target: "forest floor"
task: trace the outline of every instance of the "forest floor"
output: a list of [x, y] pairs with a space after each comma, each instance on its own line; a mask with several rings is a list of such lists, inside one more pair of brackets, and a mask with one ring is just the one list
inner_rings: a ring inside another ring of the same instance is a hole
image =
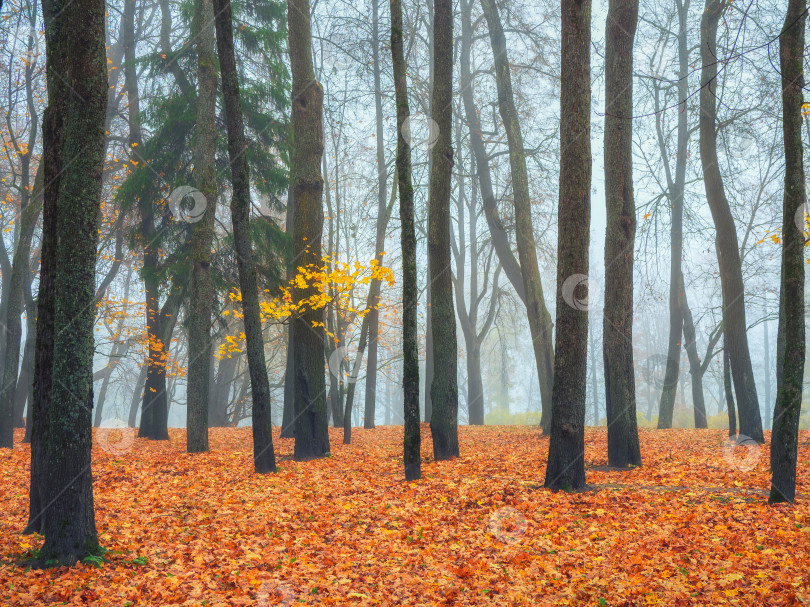
[[605, 428], [587, 429], [585, 460], [589, 491], [573, 494], [553, 493], [543, 488], [548, 440], [529, 427], [460, 427], [461, 457], [449, 462], [432, 462], [429, 428], [423, 424], [423, 480], [406, 484], [402, 474], [402, 427], [353, 430], [354, 445], [342, 446], [342, 431], [331, 430], [332, 457], [304, 463], [292, 461], [293, 440], [275, 440], [280, 472], [262, 477], [252, 473], [251, 429], [212, 429], [210, 454], [186, 455], [184, 430], [170, 430], [170, 442], [154, 442], [103, 431], [95, 437], [93, 464], [96, 523], [108, 562], [41, 571], [24, 568], [18, 564], [40, 546], [43, 538], [19, 535], [27, 519], [30, 451], [18, 430], [13, 451], [0, 451], [0, 605], [196, 606], [345, 605], [810, 605], [810, 432], [800, 437], [798, 493], [795, 505], [767, 506], [769, 447], [724, 449], [725, 432], [713, 430], [641, 430], [643, 467], [624, 472], [607, 470]]

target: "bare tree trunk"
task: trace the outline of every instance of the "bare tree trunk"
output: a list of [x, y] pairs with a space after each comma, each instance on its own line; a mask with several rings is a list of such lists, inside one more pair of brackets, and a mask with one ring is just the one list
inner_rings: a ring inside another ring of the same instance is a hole
[[482, 5], [488, 25], [493, 53], [498, 93], [498, 106], [507, 136], [515, 210], [516, 234], [517, 246], [525, 297], [525, 302], [540, 387], [542, 407], [541, 425], [544, 431], [549, 431], [554, 358], [553, 341], [553, 324], [545, 303], [539, 268], [531, 215], [531, 203], [522, 133], [515, 105], [503, 26], [494, 0], [482, 0]]
[[656, 122], [658, 142], [663, 158], [671, 207], [671, 243], [669, 309], [669, 333], [665, 374], [659, 407], [658, 429], [671, 429], [680, 368], [681, 346], [684, 319], [680, 296], [684, 288], [682, 273], [683, 241], [683, 209], [687, 161], [687, 149], [689, 136], [688, 121], [688, 81], [689, 69], [687, 29], [690, 0], [675, 0], [678, 13], [678, 97], [677, 144], [674, 179], [671, 172], [666, 145], [660, 121]]
[[213, 5], [211, 0], [197, 0], [194, 16], [198, 66], [198, 83], [196, 132], [196, 147], [194, 151], [194, 171], [196, 187], [205, 198], [206, 206], [201, 218], [193, 225], [190, 244], [191, 274], [190, 280], [191, 292], [188, 307], [188, 351], [189, 355], [187, 391], [187, 452], [192, 453], [209, 451], [208, 432], [209, 383], [212, 360], [211, 343], [211, 331], [214, 293], [210, 265], [218, 192], [215, 163], [217, 75]]
[[747, 337], [744, 289], [740, 256], [735, 224], [725, 193], [717, 155], [716, 140], [717, 118], [716, 114], [718, 61], [716, 40], [719, 21], [727, 4], [727, 0], [707, 0], [701, 23], [701, 60], [702, 64], [700, 98], [700, 151], [706, 195], [716, 229], [716, 244], [723, 295], [725, 336], [724, 343], [729, 352], [732, 376], [738, 401], [740, 432], [760, 444], [764, 442], [761, 419]]
[[451, 0], [434, 0], [434, 75], [431, 108], [432, 115], [438, 129], [437, 139], [431, 153], [431, 165], [429, 196], [428, 246], [431, 318], [431, 330], [433, 341], [433, 377], [430, 386], [432, 413], [430, 422], [435, 460], [445, 460], [459, 455], [458, 432], [457, 342], [451, 266], [450, 206], [453, 159], [452, 126], [453, 18]]
[[[30, 251], [34, 233], [42, 207], [42, 190], [44, 183], [44, 170], [38, 169], [34, 182], [33, 190], [30, 200], [21, 200], [20, 236], [15, 251], [8, 290], [8, 302], [5, 308], [5, 327], [4, 336], [0, 336], [4, 345], [3, 360], [0, 364], [2, 371], [0, 389], [0, 447], [12, 448], [14, 427], [19, 425], [16, 419], [14, 403], [20, 362], [19, 358], [22, 334], [22, 322], [21, 318], [24, 300], [24, 281], [31, 280], [30, 265]], [[37, 130], [37, 122], [34, 121], [30, 128]]]
[[[289, 53], [292, 79], [292, 125], [294, 146], [291, 185], [294, 201], [293, 257], [295, 266], [322, 266], [321, 251], [323, 221], [321, 159], [323, 152], [323, 128], [322, 119], [323, 89], [315, 78], [311, 54], [310, 5], [308, 0], [288, 0]], [[294, 456], [298, 461], [325, 456], [330, 452], [324, 369], [324, 309], [306, 309], [293, 319], [293, 346], [295, 421], [295, 439]], [[293, 301], [299, 301], [317, 293], [314, 285], [304, 289], [296, 289]]]
[[[77, 0], [64, 6], [45, 0], [44, 5], [47, 56], [48, 104], [43, 132], [45, 171], [43, 249], [43, 272], [40, 279], [40, 318], [53, 323], [39, 335], [37, 364], [48, 364], [49, 370], [39, 369], [39, 378], [48, 375], [49, 386], [40, 384], [35, 412], [40, 428], [34, 430], [35, 442], [32, 446], [32, 508], [33, 519], [27, 529], [40, 531], [46, 538], [40, 554], [42, 566], [51, 561], [69, 566], [99, 550], [95, 522], [91, 465], [93, 376], [95, 275], [105, 143], [105, 120], [108, 90], [105, 45], [105, 4], [98, 0]], [[43, 289], [52, 290], [53, 296], [43, 298]], [[36, 472], [34, 459], [40, 457]]]
[[229, 157], [231, 169], [232, 188], [231, 214], [240, 285], [252, 403], [251, 413], [254, 454], [254, 471], [259, 474], [277, 471], [271, 429], [271, 397], [265, 357], [258, 292], [258, 280], [253, 256], [250, 229], [250, 215], [251, 209], [249, 168], [246, 157], [247, 143], [245, 137], [241, 101], [234, 50], [231, 0], [214, 0], [215, 7], [217, 47], [222, 75], [222, 86], [227, 124]]
[[695, 428], [708, 429], [703, 386], [703, 368], [697, 352], [696, 341], [696, 332], [691, 310], [688, 305], [685, 289], [682, 284], [681, 308], [683, 319], [684, 346], [689, 359]]
[[551, 430], [545, 485], [553, 490], [577, 490], [585, 486], [584, 451], [585, 384], [587, 376], [588, 314], [578, 303], [587, 295], [587, 283], [581, 278], [588, 273], [591, 171], [590, 116], [591, 88], [590, 84], [591, 0], [562, 0], [561, 110], [560, 127], [560, 186], [558, 220], [558, 252], [555, 351]]
[[802, 139], [801, 132], [804, 78], [803, 72], [807, 0], [789, 0], [784, 27], [780, 35], [780, 59], [783, 111], [783, 132], [786, 166], [784, 184], [782, 236], [782, 272], [780, 294], [780, 332], [785, 336], [781, 362], [781, 380], [776, 400], [771, 445], [771, 487], [769, 503], [791, 502], [795, 499], [798, 439], [802, 398], [805, 350], [804, 286], [805, 282], [804, 229], [797, 229], [795, 219], [799, 213], [804, 221], [806, 205]]
[[636, 218], [633, 188], [632, 122], [633, 110], [633, 47], [638, 17], [638, 0], [610, 0], [606, 24], [605, 127], [604, 144], [607, 223], [605, 242], [605, 296], [603, 326], [603, 342], [609, 465], [621, 468], [642, 465], [636, 415], [635, 377], [633, 355], [633, 273]]
[[730, 362], [729, 353], [725, 343], [726, 339], [724, 333], [723, 366], [723, 386], [727, 409], [729, 420], [729, 436], [736, 439], [737, 433], [737, 422], [732, 381], [731, 376]]
[[401, 0], [390, 0], [391, 24], [391, 44], [397, 118], [397, 145], [396, 168], [400, 210], [403, 277], [402, 306], [403, 387], [404, 403], [404, 468], [406, 480], [415, 480], [421, 478], [421, 439], [419, 417], [419, 373], [417, 323], [418, 292], [416, 258], [416, 239], [414, 218], [410, 144], [403, 135], [403, 128], [410, 115], [406, 75], [407, 69], [403, 47], [403, 21]]

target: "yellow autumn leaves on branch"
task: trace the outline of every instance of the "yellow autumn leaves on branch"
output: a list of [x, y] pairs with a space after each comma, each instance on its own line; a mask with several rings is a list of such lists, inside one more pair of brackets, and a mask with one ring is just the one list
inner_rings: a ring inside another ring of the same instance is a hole
[[[278, 295], [274, 297], [269, 296], [270, 290], [265, 290], [266, 298], [260, 304], [262, 323], [286, 321], [306, 311], [322, 309], [328, 306], [334, 307], [340, 314], [364, 318], [371, 308], [359, 308], [353, 305], [353, 293], [357, 285], [369, 285], [373, 280], [392, 286], [395, 282], [394, 274], [391, 268], [383, 265], [376, 258], [372, 259], [365, 265], [357, 261], [352, 264], [344, 262], [332, 266], [329, 256], [323, 256], [323, 265], [309, 264], [298, 267], [296, 275], [285, 285], [280, 287]], [[216, 354], [218, 359], [243, 351], [245, 336], [243, 331], [236, 335], [227, 335]], [[235, 305], [233, 309], [224, 311], [222, 315], [242, 318], [241, 306]], [[230, 292], [229, 297], [232, 303], [236, 304], [241, 301], [241, 293], [237, 288]], [[322, 323], [313, 322], [313, 327], [322, 326], [329, 338], [336, 338]]]

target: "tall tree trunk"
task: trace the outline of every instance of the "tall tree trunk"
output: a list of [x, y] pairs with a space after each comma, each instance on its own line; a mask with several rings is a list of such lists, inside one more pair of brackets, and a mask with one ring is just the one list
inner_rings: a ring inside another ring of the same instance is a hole
[[[168, 345], [162, 341], [160, 326], [163, 321], [159, 304], [160, 282], [158, 270], [160, 256], [156, 234], [153, 202], [149, 195], [140, 195], [138, 202], [141, 236], [143, 244], [143, 260], [142, 273], [144, 284], [146, 311], [147, 354], [145, 388], [143, 392], [142, 412], [138, 436], [158, 440], [168, 440], [167, 422], [160, 423], [165, 419], [165, 370], [167, 349]], [[130, 151], [141, 162], [145, 160], [139, 155], [143, 145], [140, 117], [135, 40], [135, 0], [127, 0], [124, 5], [121, 34], [123, 43], [125, 84], [128, 100], [128, 122]], [[133, 425], [135, 419], [130, 416]]]
[[[39, 385], [38, 397], [42, 401], [35, 406], [36, 442], [32, 447], [32, 500], [33, 527], [46, 537], [41, 553], [41, 562], [71, 565], [87, 555], [99, 552], [94, 515], [91, 463], [92, 432], [91, 427], [95, 274], [105, 141], [105, 119], [108, 89], [105, 46], [105, 4], [98, 0], [78, 0], [64, 4], [45, 0], [44, 6], [49, 103], [43, 133], [45, 172], [43, 248], [43, 272], [40, 283], [40, 318], [53, 322], [38, 340], [38, 364], [47, 363], [50, 370], [39, 369], [38, 378], [52, 385]], [[42, 297], [44, 288], [54, 295]]]
[[[288, 0], [289, 51], [292, 80], [292, 125], [294, 146], [293, 153], [291, 185], [294, 201], [293, 257], [295, 266], [322, 266], [321, 251], [323, 221], [321, 159], [323, 152], [323, 128], [322, 119], [323, 89], [315, 78], [311, 52], [310, 7], [309, 0]], [[295, 398], [295, 436], [294, 457], [298, 460], [322, 457], [330, 453], [324, 369], [324, 313], [322, 309], [308, 309], [298, 314], [293, 321], [293, 353]], [[305, 289], [297, 289], [294, 296], [298, 302], [315, 294], [316, 287], [310, 286]]]
[[[375, 257], [382, 266], [387, 222], [386, 204], [387, 190], [387, 173], [384, 153], [381, 72], [379, 53], [379, 19], [378, 0], [372, 0], [372, 54], [375, 94], [376, 142], [376, 155], [378, 179], [377, 204], [377, 222], [375, 248]], [[370, 310], [368, 314], [369, 328], [369, 338], [365, 387], [364, 427], [368, 429], [375, 427], [375, 410], [377, 379], [379, 326], [379, 309], [380, 298], [378, 291], [373, 299], [370, 298]]]
[[391, 45], [396, 107], [397, 141], [396, 167], [401, 226], [402, 272], [402, 322], [404, 421], [404, 468], [406, 480], [415, 480], [421, 478], [421, 438], [419, 416], [419, 373], [417, 321], [418, 292], [416, 254], [416, 238], [414, 216], [410, 145], [403, 135], [404, 126], [410, 115], [406, 74], [407, 70], [403, 46], [403, 21], [401, 0], [390, 0], [391, 26]]
[[188, 350], [189, 356], [187, 390], [187, 449], [189, 453], [205, 452], [209, 450], [208, 432], [209, 380], [212, 362], [211, 341], [212, 312], [214, 293], [210, 267], [218, 191], [215, 164], [215, 150], [217, 134], [216, 115], [217, 80], [213, 5], [211, 0], [197, 0], [194, 17], [197, 53], [198, 84], [196, 134], [196, 146], [194, 152], [194, 173], [196, 189], [204, 196], [206, 205], [201, 217], [193, 226], [190, 244], [191, 275], [190, 279], [191, 291], [188, 307]]
[[554, 353], [552, 342], [553, 334], [553, 324], [545, 303], [539, 268], [531, 215], [531, 203], [523, 139], [513, 93], [504, 32], [497, 6], [493, 0], [481, 0], [488, 26], [493, 53], [498, 93], [498, 106], [507, 136], [515, 211], [516, 239], [528, 320], [540, 386], [542, 407], [541, 426], [546, 433], [550, 428], [550, 416]]
[[431, 318], [431, 329], [433, 341], [433, 376], [430, 388], [432, 411], [430, 420], [435, 461], [445, 460], [459, 455], [458, 430], [457, 343], [451, 267], [450, 204], [453, 160], [452, 135], [453, 16], [451, 0], [434, 0], [434, 72], [431, 111], [438, 133], [431, 155], [432, 162], [429, 191], [428, 246]]
[[258, 292], [258, 281], [252, 250], [250, 227], [250, 214], [251, 208], [249, 170], [246, 156], [247, 144], [245, 137], [240, 93], [234, 51], [231, 0], [214, 0], [216, 19], [217, 47], [222, 75], [222, 85], [228, 133], [228, 146], [233, 190], [231, 204], [231, 212], [238, 269], [252, 400], [252, 429], [254, 453], [254, 472], [259, 473], [276, 472], [276, 467], [271, 428], [271, 399], [265, 357]]
[[687, 29], [690, 0], [675, 0], [678, 13], [678, 97], [677, 142], [674, 179], [671, 172], [665, 139], [660, 121], [655, 122], [659, 147], [665, 162], [665, 171], [671, 209], [670, 246], [669, 333], [665, 373], [659, 408], [658, 429], [671, 429], [680, 368], [682, 334], [684, 320], [680, 297], [684, 287], [682, 272], [683, 244], [683, 209], [687, 162], [687, 150], [689, 135], [687, 102], [689, 93], [688, 86], [689, 65]]
[[[295, 381], [293, 360], [294, 356], [294, 343], [293, 324], [290, 320], [287, 329], [287, 338], [285, 367], [282, 420], [280, 438], [293, 438], [295, 425]], [[291, 236], [294, 232], [294, 226], [295, 212], [293, 187], [291, 183], [288, 190], [286, 217], [286, 233]], [[293, 280], [296, 271], [295, 264], [291, 259], [287, 269], [287, 281]], [[294, 173], [293, 157], [290, 157], [290, 175]]]
[[[591, 161], [590, 130], [590, 54], [591, 0], [562, 0], [561, 109], [560, 130], [560, 185], [558, 219], [558, 253], [555, 352], [555, 362], [553, 379], [551, 432], [545, 485], [552, 489], [576, 490], [585, 486], [584, 453], [584, 426], [587, 367], [588, 313], [569, 304], [574, 293], [567, 293], [571, 278], [578, 274], [587, 276], [590, 218]], [[580, 300], [588, 294], [577, 294], [575, 299]], [[588, 288], [580, 280], [578, 289]]]
[[729, 351], [732, 376], [738, 403], [740, 432], [760, 444], [764, 442], [761, 419], [747, 337], [744, 289], [741, 262], [735, 224], [725, 194], [717, 153], [716, 140], [717, 118], [716, 114], [718, 61], [716, 40], [719, 21], [727, 4], [727, 0], [707, 0], [701, 23], [701, 60], [702, 64], [700, 98], [700, 152], [706, 196], [716, 229], [716, 244], [723, 295], [724, 314], [725, 346]]
[[780, 294], [780, 331], [784, 336], [784, 347], [781, 363], [781, 379], [775, 405], [771, 449], [771, 487], [769, 503], [793, 502], [796, 490], [797, 455], [805, 356], [804, 277], [804, 231], [795, 226], [795, 216], [805, 214], [805, 180], [801, 131], [804, 78], [803, 71], [807, 0], [789, 0], [784, 27], [780, 35], [780, 65], [782, 82], [783, 132], [785, 155], [782, 237], [782, 270]]
[[633, 358], [633, 273], [636, 220], [632, 174], [633, 48], [638, 17], [638, 0], [610, 0], [606, 24], [605, 124], [604, 145], [607, 222], [605, 242], [605, 295], [603, 325], [603, 341], [609, 465], [620, 468], [642, 465], [636, 415], [635, 376]]

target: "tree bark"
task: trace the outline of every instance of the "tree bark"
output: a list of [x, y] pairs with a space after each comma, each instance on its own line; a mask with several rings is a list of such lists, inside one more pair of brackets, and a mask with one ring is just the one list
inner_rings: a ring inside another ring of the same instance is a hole
[[[108, 90], [105, 47], [105, 4], [98, 0], [78, 0], [66, 3], [45, 0], [44, 6], [49, 103], [43, 133], [45, 172], [43, 250], [43, 273], [40, 283], [40, 318], [52, 325], [43, 327], [42, 340], [38, 340], [38, 379], [46, 381], [38, 389], [39, 404], [35, 404], [36, 442], [32, 447], [32, 519], [27, 530], [39, 530], [45, 537], [40, 564], [72, 565], [86, 555], [99, 553], [94, 514], [91, 463], [92, 432], [91, 427], [95, 274], [105, 142], [105, 120]], [[43, 298], [45, 288], [53, 293]]]
[[689, 72], [688, 53], [687, 22], [690, 0], [675, 0], [678, 13], [678, 98], [677, 143], [674, 178], [672, 177], [666, 145], [660, 121], [655, 122], [659, 146], [664, 160], [671, 211], [671, 244], [669, 306], [669, 334], [665, 374], [659, 407], [658, 429], [671, 429], [680, 368], [681, 348], [684, 319], [684, 311], [681, 303], [681, 295], [684, 291], [682, 271], [683, 245], [683, 207], [688, 153], [687, 149], [689, 136], [688, 123], [688, 78]]
[[606, 24], [605, 125], [604, 144], [607, 221], [605, 244], [605, 277], [603, 331], [603, 341], [609, 465], [620, 468], [642, 465], [636, 415], [635, 378], [633, 356], [633, 275], [636, 220], [633, 186], [632, 124], [633, 108], [633, 48], [638, 17], [638, 0], [610, 0]]
[[[293, 152], [291, 185], [295, 208], [293, 239], [294, 266], [322, 266], [321, 258], [323, 221], [321, 159], [323, 152], [323, 128], [322, 119], [323, 89], [315, 78], [311, 52], [310, 7], [309, 0], [288, 0], [289, 51], [292, 80], [292, 108]], [[324, 369], [324, 309], [305, 309], [293, 319], [293, 355], [295, 395], [295, 459], [302, 460], [326, 456], [330, 451]], [[304, 289], [295, 289], [294, 302], [315, 294], [316, 288], [311, 285]]]
[[482, 0], [482, 5], [488, 25], [493, 54], [498, 94], [498, 106], [507, 136], [515, 211], [516, 239], [528, 320], [539, 380], [542, 406], [541, 425], [545, 432], [550, 428], [551, 395], [553, 378], [554, 352], [552, 343], [553, 333], [553, 324], [545, 303], [539, 268], [531, 215], [531, 203], [523, 139], [513, 93], [504, 32], [497, 6], [493, 0]]
[[391, 45], [396, 108], [397, 142], [396, 169], [400, 211], [403, 284], [402, 289], [402, 323], [404, 418], [404, 449], [403, 458], [405, 477], [409, 481], [421, 478], [421, 439], [419, 415], [419, 369], [417, 324], [418, 288], [417, 282], [416, 239], [414, 216], [410, 145], [403, 135], [404, 126], [410, 115], [408, 100], [407, 71], [403, 46], [403, 21], [401, 0], [390, 0], [391, 26]]
[[220, 65], [228, 135], [228, 148], [231, 171], [232, 188], [231, 212], [238, 269], [252, 400], [252, 429], [254, 453], [254, 472], [259, 473], [276, 472], [276, 467], [271, 428], [271, 398], [265, 358], [258, 293], [258, 281], [252, 250], [250, 228], [250, 214], [251, 208], [249, 170], [240, 92], [234, 51], [231, 0], [214, 0], [216, 19], [217, 46]]
[[216, 115], [217, 80], [213, 5], [211, 0], [197, 0], [194, 17], [196, 38], [198, 79], [196, 134], [196, 146], [194, 152], [194, 173], [196, 189], [204, 196], [206, 205], [201, 218], [193, 225], [190, 246], [191, 275], [190, 280], [191, 292], [188, 307], [188, 350], [189, 354], [187, 392], [187, 452], [192, 453], [209, 451], [208, 432], [209, 383], [212, 360], [211, 343], [212, 312], [214, 293], [210, 267], [218, 191], [215, 164], [215, 150], [217, 134]]
[[717, 118], [716, 114], [718, 62], [716, 38], [719, 21], [727, 4], [727, 0], [707, 0], [701, 23], [701, 60], [702, 64], [700, 98], [700, 152], [706, 196], [716, 229], [716, 244], [723, 295], [724, 314], [725, 346], [729, 351], [731, 370], [738, 403], [740, 432], [760, 444], [764, 442], [761, 419], [748, 343], [743, 279], [736, 228], [725, 193], [717, 155], [716, 140]]
[[[379, 19], [378, 0], [372, 0], [372, 58], [374, 79], [376, 132], [376, 155], [378, 179], [377, 198], [377, 219], [375, 249], [375, 258], [383, 265], [385, 235], [387, 224], [386, 200], [387, 196], [387, 172], [384, 153], [381, 72], [379, 53]], [[375, 412], [378, 356], [379, 322], [379, 308], [380, 299], [379, 286], [373, 298], [369, 297], [369, 338], [365, 387], [364, 428], [370, 429], [375, 427]]]
[[807, 0], [789, 0], [784, 26], [780, 36], [780, 60], [783, 112], [783, 133], [785, 156], [782, 237], [782, 268], [780, 298], [780, 331], [784, 336], [784, 347], [781, 363], [781, 379], [775, 405], [771, 449], [771, 487], [769, 503], [791, 502], [795, 499], [798, 439], [801, 409], [805, 354], [804, 286], [805, 282], [804, 231], [795, 225], [796, 214], [805, 215], [805, 180], [801, 129], [804, 79], [803, 70]]
[[428, 218], [428, 246], [431, 318], [431, 329], [433, 341], [433, 376], [430, 388], [432, 412], [430, 421], [435, 461], [445, 460], [459, 455], [458, 432], [457, 343], [451, 267], [450, 220], [450, 203], [453, 160], [452, 128], [453, 17], [451, 0], [434, 0], [434, 74], [431, 107], [432, 117], [438, 130], [438, 135], [431, 153], [432, 166], [430, 174]]
[[[587, 369], [588, 313], [569, 304], [572, 294], [563, 293], [564, 282], [576, 274], [587, 275], [590, 217], [591, 160], [590, 131], [590, 54], [591, 0], [562, 0], [561, 109], [560, 130], [560, 185], [558, 219], [558, 250], [555, 360], [553, 380], [551, 433], [545, 485], [553, 490], [577, 490], [585, 486], [584, 453], [584, 427]], [[575, 293], [578, 301], [588, 294]], [[586, 287], [580, 282], [578, 289]]]

